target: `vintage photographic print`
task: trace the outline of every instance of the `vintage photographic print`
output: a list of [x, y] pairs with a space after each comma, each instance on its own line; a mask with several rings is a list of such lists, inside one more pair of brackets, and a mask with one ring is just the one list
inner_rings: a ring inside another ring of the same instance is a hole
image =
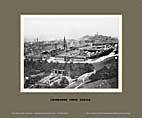
[[122, 92], [122, 14], [116, 15], [105, 15], [99, 14], [101, 15], [21, 15], [20, 18], [21, 22], [20, 28], [21, 26], [21, 56], [20, 60], [21, 66], [21, 76], [20, 80], [21, 88], [21, 92]]

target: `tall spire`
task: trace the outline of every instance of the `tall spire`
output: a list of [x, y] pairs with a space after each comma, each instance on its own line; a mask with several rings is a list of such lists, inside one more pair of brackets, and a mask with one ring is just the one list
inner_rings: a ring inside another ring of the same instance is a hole
[[64, 45], [63, 43], [64, 47], [64, 50], [68, 51], [67, 50], [67, 43], [64, 35]]
[[37, 43], [38, 41], [38, 36], [37, 38]]

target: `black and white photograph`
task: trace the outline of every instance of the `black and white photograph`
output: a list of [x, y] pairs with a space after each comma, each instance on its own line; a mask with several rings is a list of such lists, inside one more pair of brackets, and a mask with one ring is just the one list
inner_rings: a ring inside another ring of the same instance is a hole
[[20, 81], [21, 92], [122, 92], [122, 15], [120, 14], [81, 15], [42, 15], [25, 15], [20, 15], [20, 29], [21, 27], [20, 36], [21, 49], [20, 52], [20, 70], [21, 74]]

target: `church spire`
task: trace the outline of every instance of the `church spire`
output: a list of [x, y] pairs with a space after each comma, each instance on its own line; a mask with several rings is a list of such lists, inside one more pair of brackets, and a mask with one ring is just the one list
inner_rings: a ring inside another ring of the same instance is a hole
[[67, 50], [67, 43], [64, 35], [64, 45], [63, 43], [64, 47], [64, 50], [68, 51]]

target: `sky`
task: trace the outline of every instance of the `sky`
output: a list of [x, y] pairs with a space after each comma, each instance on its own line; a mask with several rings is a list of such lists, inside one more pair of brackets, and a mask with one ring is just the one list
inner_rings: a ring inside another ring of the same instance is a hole
[[32, 41], [32, 40], [37, 38], [42, 41], [54, 40], [59, 39], [63, 39], [64, 35], [67, 39], [78, 39], [86, 35], [95, 35], [98, 31], [98, 34], [115, 37], [118, 37], [119, 35], [119, 29], [120, 15], [22, 15], [21, 18], [22, 19], [21, 22], [23, 30], [23, 35], [25, 40], [28, 41]]

